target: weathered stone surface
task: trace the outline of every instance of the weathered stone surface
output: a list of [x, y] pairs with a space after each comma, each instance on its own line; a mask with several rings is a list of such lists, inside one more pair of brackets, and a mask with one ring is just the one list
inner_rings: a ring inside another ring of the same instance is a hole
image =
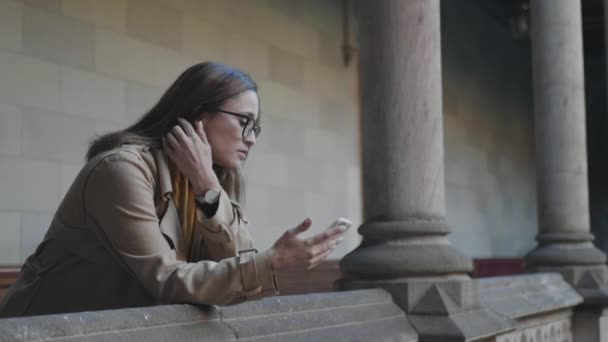
[[582, 302], [582, 298], [559, 274], [547, 273], [536, 274], [478, 279], [480, 300], [483, 306], [506, 317], [516, 319], [558, 310], [568, 309]]
[[573, 334], [579, 341], [608, 341], [608, 310], [604, 309], [594, 310], [585, 309], [581, 310], [575, 310], [572, 327], [573, 327]]
[[[562, 310], [564, 311], [555, 312], [531, 318], [526, 318], [518, 321], [518, 325], [516, 330], [497, 336], [495, 342], [511, 342], [515, 341], [526, 342], [573, 342], [571, 318], [572, 314], [570, 310]], [[583, 339], [578, 341], [593, 341], [595, 340]]]
[[162, 306], [91, 312], [87, 312], [5, 319], [0, 319], [0, 341], [36, 341], [44, 339], [56, 339], [79, 338], [84, 339], [98, 335], [115, 336], [111, 339], [118, 339], [123, 332], [132, 337], [134, 328], [141, 331], [150, 329], [155, 330], [160, 326], [177, 330], [181, 326], [196, 323], [203, 323], [213, 336], [234, 336], [232, 332], [219, 323], [219, 313], [216, 307], [197, 307], [185, 305], [173, 305], [169, 306]]
[[[534, 92], [536, 156], [539, 221], [539, 245], [526, 256], [527, 267], [531, 270], [543, 272], [550, 267], [561, 267], [560, 273], [564, 273], [566, 267], [598, 266], [606, 263], [606, 255], [592, 244], [593, 236], [590, 232], [585, 109], [581, 8], [581, 2], [565, 0], [532, 0], [530, 6]], [[567, 281], [576, 287], [577, 278], [572, 282], [565, 276]]]
[[441, 67], [440, 8], [438, 0], [413, 0], [409, 1], [391, 0], [374, 2], [356, 1], [359, 26], [360, 57], [359, 70], [361, 82], [361, 97], [363, 156], [363, 188], [364, 200], [365, 223], [359, 231], [364, 238], [361, 246], [342, 259], [341, 269], [349, 279], [384, 279], [465, 274], [473, 269], [471, 259], [451, 245], [447, 237], [450, 230], [445, 220], [442, 90]]
[[589, 203], [589, 184], [588, 180], [585, 91], [581, 2], [565, 0], [531, 0], [530, 11], [534, 92], [537, 183], [539, 222], [539, 245], [525, 257], [529, 270], [539, 272], [559, 272], [569, 284], [573, 286], [584, 299], [583, 306], [592, 312], [575, 310], [575, 340], [595, 340], [577, 333], [589, 331], [589, 325], [599, 329], [600, 323], [597, 309], [608, 305], [608, 291], [606, 255], [594, 246], [590, 232]]
[[424, 336], [424, 340], [449, 341], [457, 340], [462, 341], [470, 341], [479, 340], [492, 337], [515, 328], [515, 323], [487, 309], [479, 309], [477, 310], [470, 310], [447, 316], [431, 315], [408, 315], [408, 319], [418, 332], [420, 336]]
[[392, 293], [396, 303], [406, 312], [408, 320], [417, 331], [422, 341], [470, 341], [489, 338], [516, 328], [516, 324], [509, 318], [482, 307], [478, 296], [477, 281], [462, 277], [449, 277], [436, 279], [427, 278], [374, 281], [356, 280], [342, 281], [337, 284], [342, 289], [348, 289], [378, 286]]
[[278, 297], [226, 307], [198, 307], [186, 305], [176, 305], [31, 317], [5, 319], [0, 321], [0, 341], [40, 341], [45, 339], [77, 341], [254, 341], [309, 341], [314, 339], [337, 341], [418, 341], [418, 336], [390, 295], [383, 290], [371, 290]]

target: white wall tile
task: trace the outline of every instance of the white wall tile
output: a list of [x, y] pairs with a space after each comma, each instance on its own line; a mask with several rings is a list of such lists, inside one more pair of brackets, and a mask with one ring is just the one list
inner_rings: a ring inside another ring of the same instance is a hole
[[60, 187], [60, 168], [58, 163], [5, 157], [0, 157], [0, 195], [0, 208], [10, 210], [31, 210], [50, 211], [55, 210], [59, 203]]
[[21, 214], [17, 211], [0, 211], [0, 236], [3, 236], [0, 240], [0, 265], [17, 265], [21, 262], [20, 255], [20, 241], [21, 219]]
[[181, 50], [182, 46], [183, 20], [183, 13], [163, 4], [164, 3], [152, 0], [127, 0], [126, 8], [127, 12], [126, 23], [126, 28], [129, 35], [142, 40], [177, 51]]
[[34, 252], [39, 243], [43, 241], [44, 236], [48, 229], [52, 220], [53, 215], [49, 213], [24, 212], [22, 216], [21, 225], [21, 256], [23, 261]]
[[337, 164], [342, 164], [344, 160], [342, 153], [342, 151], [337, 148], [340, 138], [342, 138], [335, 133], [330, 131], [320, 129], [310, 128], [306, 127], [304, 131], [305, 133], [305, 157], [312, 160], [331, 162]]
[[95, 51], [96, 71], [121, 79], [141, 82], [148, 85], [165, 89], [188, 67], [198, 62], [195, 58], [183, 55], [173, 51], [115, 33], [97, 29]]
[[228, 35], [226, 31], [214, 24], [212, 24], [199, 17], [187, 15], [184, 17], [183, 44], [182, 48], [184, 52], [197, 58], [201, 61], [212, 61], [221, 62], [226, 60], [227, 39]]
[[128, 126], [124, 122], [120, 122], [100, 120], [96, 120], [94, 126], [94, 132], [95, 136], [99, 136], [105, 134], [116, 131], [121, 130], [127, 127]]
[[341, 69], [337, 69], [314, 63], [306, 62], [304, 66], [304, 91], [311, 96], [320, 97], [327, 97], [339, 101], [346, 101], [350, 98], [352, 98], [350, 86], [351, 81], [347, 72]]
[[95, 136], [95, 120], [68, 114], [64, 114], [31, 108], [23, 109], [22, 115], [23, 119], [22, 150], [23, 155], [31, 158], [71, 162], [77, 162], [82, 161], [90, 141]]
[[22, 24], [21, 20], [22, 16], [22, 5], [13, 1], [5, 0], [0, 0], [0, 49], [5, 49], [17, 52], [21, 51]]
[[341, 37], [342, 32], [341, 21], [343, 9], [342, 3], [333, 1], [317, 0], [302, 1], [296, 2], [289, 0], [267, 0], [268, 6], [278, 10], [295, 20], [299, 21], [307, 27], [320, 31], [337, 39]]
[[89, 72], [85, 72], [67, 67], [61, 67], [61, 91], [63, 110], [67, 113], [103, 120], [124, 121], [125, 115], [125, 86], [124, 81], [114, 79], [101, 75]]
[[279, 12], [264, 6], [251, 6], [250, 13], [245, 12], [248, 18], [251, 18], [251, 25], [249, 28], [248, 33], [260, 39], [264, 39], [269, 43], [303, 57], [312, 61], [319, 62], [320, 38], [319, 32]]
[[84, 162], [79, 164], [75, 163], [61, 163], [60, 168], [60, 180], [61, 192], [60, 197], [63, 198], [71, 186], [77, 175], [81, 169], [84, 163]]
[[261, 108], [263, 113], [267, 113], [274, 117], [289, 119], [301, 123], [302, 126], [320, 128], [320, 105], [318, 99], [304, 94], [277, 83], [268, 81], [258, 82], [259, 86]]
[[0, 104], [0, 155], [19, 155], [21, 151], [21, 134], [22, 124], [21, 113], [18, 107], [8, 105]]
[[17, 0], [32, 7], [43, 9], [47, 11], [55, 13], [59, 13], [61, 9], [61, 0]]
[[58, 65], [27, 57], [11, 53], [0, 52], [0, 102], [8, 104], [15, 104], [32, 106], [50, 109], [60, 109], [60, 71]]
[[108, 29], [113, 31], [122, 32], [126, 31], [126, 7], [125, 0], [106, 0], [102, 1], [94, 0], [62, 0], [62, 13], [68, 16], [74, 17], [99, 27]]
[[94, 62], [94, 32], [92, 26], [77, 20], [27, 6], [23, 7], [23, 21], [22, 52], [26, 54], [57, 63], [70, 65], [89, 70], [93, 70]]
[[234, 66], [251, 75], [256, 81], [269, 79], [269, 53], [267, 45], [261, 41], [246, 36], [241, 32], [237, 33], [231, 33], [227, 36], [226, 41], [225, 63]]
[[288, 159], [285, 155], [258, 150], [252, 150], [245, 165], [244, 171], [249, 184], [263, 185], [274, 188], [287, 188], [288, 184]]
[[278, 48], [273, 47], [268, 49], [269, 53], [269, 79], [273, 81], [290, 87], [299, 91], [303, 89], [304, 83], [304, 63], [302, 57]]
[[296, 157], [303, 158], [305, 154], [305, 134], [302, 123], [298, 121], [274, 116], [267, 112], [263, 109], [262, 119], [261, 120], [262, 132], [257, 140], [255, 148]]
[[135, 82], [128, 81], [126, 85], [126, 114], [125, 123], [129, 125], [137, 120], [155, 105], [160, 99], [163, 93], [163, 90], [153, 87], [148, 86]]

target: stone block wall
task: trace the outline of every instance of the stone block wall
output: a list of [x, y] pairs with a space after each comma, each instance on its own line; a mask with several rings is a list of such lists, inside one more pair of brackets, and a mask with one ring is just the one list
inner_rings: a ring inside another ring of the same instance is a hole
[[[19, 265], [41, 240], [54, 211], [81, 166], [87, 144], [94, 135], [125, 127], [147, 110], [184, 67], [203, 60], [219, 60], [251, 72], [262, 90], [263, 132], [247, 164], [248, 190], [246, 209], [258, 247], [266, 249], [283, 230], [312, 215], [314, 222], [313, 232], [319, 232], [338, 215], [352, 218], [356, 228], [361, 222], [360, 143], [356, 65], [344, 68], [341, 61], [341, 1], [328, 0], [293, 1], [289, 0], [0, 0], [0, 237], [0, 265]], [[447, 211], [454, 245], [472, 257], [518, 257], [533, 247], [536, 228], [532, 150], [532, 116], [529, 75], [529, 49], [525, 42], [512, 40], [507, 29], [470, 1], [442, 2], [442, 23]], [[330, 258], [338, 259], [359, 244], [355, 228], [351, 230], [347, 239]]]
[[[55, 210], [82, 164], [87, 145], [94, 135], [125, 127], [151, 107], [170, 83], [188, 66], [201, 61], [214, 60], [237, 66], [250, 73], [259, 84], [263, 116], [263, 132], [247, 163], [248, 192], [246, 210], [252, 224], [253, 236], [260, 248], [267, 248], [283, 230], [292, 227], [308, 216], [314, 217], [314, 232], [322, 231], [336, 216], [351, 217], [357, 226], [361, 219], [360, 180], [356, 69], [341, 65], [341, 8], [339, 2], [323, 1], [294, 2], [290, 1], [144, 0], [0, 0], [0, 176], [0, 265], [20, 264], [41, 240]], [[358, 245], [358, 237], [355, 228], [332, 257], [336, 258]]]

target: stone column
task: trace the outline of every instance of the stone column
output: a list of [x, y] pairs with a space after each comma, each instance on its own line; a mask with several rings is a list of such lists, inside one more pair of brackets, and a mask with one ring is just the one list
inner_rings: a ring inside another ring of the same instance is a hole
[[538, 246], [526, 256], [528, 269], [535, 271], [557, 271], [585, 297], [585, 305], [598, 300], [598, 292], [591, 289], [602, 289], [607, 280], [606, 256], [592, 244], [593, 236], [590, 231], [587, 167], [586, 133], [581, 8], [581, 1], [561, 0], [531, 0], [531, 29], [533, 68], [538, 209], [539, 225]]
[[534, 93], [537, 183], [539, 227], [538, 246], [526, 256], [528, 270], [542, 272], [559, 272], [579, 293], [585, 302], [575, 310], [573, 321], [574, 340], [603, 341], [608, 338], [600, 333], [605, 330], [602, 323], [606, 321], [604, 310], [608, 303], [606, 255], [593, 245], [593, 236], [590, 232], [584, 84], [581, 1], [567, 0], [531, 0], [531, 28]]
[[[360, 0], [355, 5], [359, 24], [361, 104], [362, 112], [364, 222], [359, 231], [363, 236], [363, 242], [357, 249], [343, 258], [340, 267], [345, 277], [336, 283], [338, 289], [353, 289], [369, 287], [382, 287], [391, 292], [423, 339], [430, 336], [448, 339], [465, 337], [469, 339], [494, 333], [506, 327], [503, 321], [490, 312], [479, 307], [476, 287], [466, 273], [472, 270], [472, 261], [451, 245], [448, 239], [450, 228], [445, 219], [445, 202], [443, 136], [443, 124], [439, 0], [390, 0], [376, 1]], [[482, 322], [473, 328], [464, 322], [468, 320]], [[467, 314], [467, 320], [453, 318]]]
[[[363, 278], [390, 278], [417, 275], [442, 275], [453, 274], [463, 276], [472, 269], [471, 260], [455, 249], [447, 239], [450, 229], [445, 220], [444, 169], [443, 144], [441, 58], [439, 23], [439, 0], [391, 1], [360, 1], [358, 9], [360, 29], [360, 74], [362, 114], [364, 223], [360, 230], [366, 241], [360, 248], [343, 259], [341, 267], [347, 274]], [[370, 245], [371, 240], [378, 243]]]

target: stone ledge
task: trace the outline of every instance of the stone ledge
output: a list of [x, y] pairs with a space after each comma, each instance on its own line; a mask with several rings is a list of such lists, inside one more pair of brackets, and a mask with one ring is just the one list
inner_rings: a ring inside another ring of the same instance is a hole
[[568, 309], [582, 303], [582, 297], [558, 274], [550, 273], [533, 274], [479, 279], [479, 293], [482, 306], [512, 319], [524, 318], [528, 316], [537, 315], [559, 310]]
[[310, 340], [357, 341], [381, 340], [386, 341], [418, 341], [418, 336], [390, 295], [386, 291], [374, 289], [270, 298], [227, 307], [198, 307], [187, 305], [174, 305], [29, 317], [0, 319], [0, 341], [39, 341], [43, 340], [62, 341], [164, 341], [168, 340], [191, 341], [258, 341], [306, 341]]

